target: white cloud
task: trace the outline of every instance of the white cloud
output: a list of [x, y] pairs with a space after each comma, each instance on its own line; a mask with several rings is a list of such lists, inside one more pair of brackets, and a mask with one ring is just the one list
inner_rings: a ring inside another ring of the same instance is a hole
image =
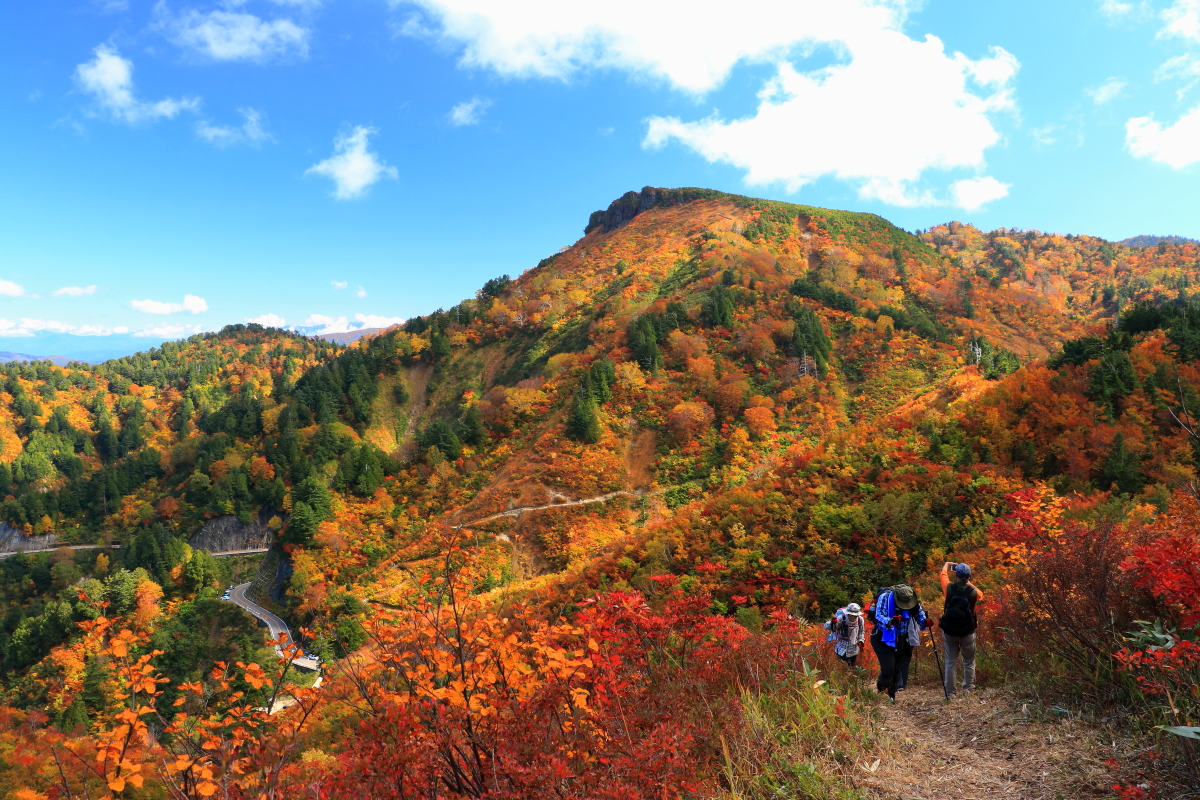
[[1036, 143], [1041, 146], [1048, 146], [1058, 142], [1058, 133], [1061, 129], [1061, 126], [1052, 124], [1047, 125], [1032, 129], [1031, 132]]
[[[1013, 106], [1008, 85], [1018, 66], [1011, 54], [999, 49], [977, 63], [959, 54], [947, 56], [936, 37], [917, 42], [896, 31], [879, 32], [872, 47], [854, 42], [849, 63], [803, 74], [787, 63], [779, 65], [776, 77], [760, 92], [760, 103], [754, 116], [728, 121], [716, 115], [696, 122], [683, 122], [676, 118], [651, 117], [643, 146], [660, 148], [674, 138], [709, 161], [729, 163], [746, 171], [745, 181], [752, 185], [783, 183], [791, 192], [823, 176], [833, 176], [858, 186], [860, 196], [904, 206], [935, 203], [932, 193], [914, 188], [927, 169], [982, 168], [986, 149], [1001, 140], [988, 115]], [[911, 86], [922, 86], [923, 103], [911, 103]], [[991, 88], [990, 93], [978, 95], [970, 87], [970, 82]]]
[[[855, 184], [861, 195], [903, 205], [933, 202], [936, 194], [918, 185], [927, 170], [981, 169], [986, 149], [1001, 141], [992, 115], [1016, 109], [1011, 88], [1019, 63], [1000, 47], [977, 59], [946, 51], [938, 38], [913, 39], [904, 33], [908, 7], [905, 0], [761, 0], [716, 14], [680, 11], [678, 4], [620, 0], [603, 3], [553, 3], [548, 0], [406, 0], [395, 5], [416, 6], [423, 14], [405, 27], [410, 34], [432, 36], [461, 51], [461, 65], [492, 70], [503, 76], [566, 80], [590, 70], [623, 70], [635, 79], [653, 79], [698, 98], [722, 85], [739, 64], [768, 63], [776, 66], [753, 115], [731, 120], [714, 111], [707, 119], [684, 121], [676, 117], [650, 117], [644, 145], [654, 148], [678, 141], [710, 161], [728, 163], [744, 171], [747, 184], [781, 183], [793, 191], [821, 177], [832, 176]], [[817, 70], [798, 66], [799, 58], [833, 57], [833, 64]]]
[[354, 295], [359, 298], [365, 298], [368, 294], [365, 289], [360, 285]]
[[492, 104], [491, 100], [476, 97], [468, 101], [461, 102], [453, 107], [448, 116], [450, 123], [456, 127], [477, 125], [481, 121], [483, 114]]
[[136, 98], [132, 77], [133, 65], [131, 61], [122, 57], [115, 48], [108, 45], [100, 45], [94, 49], [94, 59], [76, 67], [75, 78], [77, 83], [94, 97], [101, 109], [109, 113], [113, 118], [132, 124], [164, 118], [173, 118], [183, 111], [196, 111], [199, 106], [199, 98], [165, 99], [155, 102], [144, 102]]
[[167, 315], [185, 311], [193, 315], [205, 312], [209, 309], [206, 302], [203, 298], [189, 294], [184, 296], [183, 303], [174, 303], [151, 300], [134, 300], [129, 303], [134, 309], [148, 314]]
[[134, 309], [149, 314], [168, 315], [182, 310], [181, 304], [176, 304], [146, 299], [147, 300], [134, 300], [129, 303]]
[[1184, 54], [1167, 59], [1155, 72], [1155, 79], [1159, 81], [1179, 78], [1186, 79], [1194, 79], [1200, 76], [1200, 59], [1190, 54]]
[[132, 333], [133, 337], [160, 337], [164, 339], [175, 339], [203, 332], [205, 327], [195, 324], [190, 325], [186, 324], [164, 323], [141, 329]]
[[175, 44], [217, 61], [252, 61], [261, 63], [278, 59], [307, 58], [310, 31], [288, 19], [265, 20], [252, 14], [231, 11], [215, 10], [207, 12], [191, 10], [174, 19], [161, 23]]
[[96, 293], [97, 289], [97, 285], [90, 285], [86, 287], [72, 286], [63, 287], [53, 291], [52, 295], [56, 297], [78, 297], [86, 295], [92, 295]]
[[334, 198], [341, 200], [354, 199], [362, 196], [369, 187], [383, 178], [398, 179], [398, 174], [395, 168], [387, 165], [373, 152], [368, 149], [368, 138], [377, 131], [373, 128], [357, 126], [348, 133], [339, 135], [334, 141], [334, 155], [309, 168], [304, 175], [315, 174], [330, 178], [335, 183]]
[[856, 30], [891, 28], [902, 22], [902, 10], [864, 0], [829, 3], [818, 0], [763, 0], [751, 8], [721, 14], [719, 20], [706, 13], [682, 13], [677, 5], [663, 2], [648, 3], [643, 0], [612, 0], [608, 3], [555, 3], [544, 0], [528, 0], [497, 3], [492, 0], [413, 0], [395, 5], [414, 5], [426, 12], [428, 23], [416, 19], [405, 28], [408, 33], [432, 35], [463, 49], [461, 65], [490, 69], [509, 77], [534, 77], [564, 80], [579, 72], [594, 69], [621, 69], [663, 80], [678, 89], [699, 95], [719, 86], [739, 61], [773, 61], [795, 46], [845, 41]]
[[372, 328], [385, 328], [403, 323], [406, 319], [398, 317], [390, 317], [378, 315], [361, 314], [355, 314], [355, 319], [360, 323], [355, 329]]
[[1191, 40], [1196, 43], [1200, 43], [1200, 0], [1176, 0], [1173, 4], [1162, 12], [1162, 17], [1166, 23], [1159, 33], [1160, 37], [1172, 36]]
[[331, 283], [335, 288], [335, 289], [340, 290], [344, 289], [348, 286], [348, 282], [342, 281], [332, 280]]
[[341, 333], [350, 330], [350, 326], [347, 317], [343, 316], [335, 318], [319, 314], [312, 314], [305, 320], [303, 327], [310, 330], [311, 335], [320, 335], [334, 333]]
[[1101, 14], [1108, 17], [1112, 20], [1120, 19], [1140, 9], [1144, 6], [1144, 2], [1135, 3], [1125, 2], [1121, 0], [1100, 0], [1099, 9]]
[[293, 329], [312, 336], [352, 331], [370, 328], [384, 328], [403, 323], [406, 319], [399, 317], [393, 317], [358, 313], [354, 315], [354, 322], [350, 321], [346, 316], [335, 317], [319, 314], [313, 314], [306, 318], [302, 325], [294, 326]]
[[0, 337], [31, 337], [43, 332], [62, 333], [83, 336], [106, 336], [116, 333], [123, 333], [128, 329], [118, 328], [111, 329], [104, 326], [94, 325], [86, 325], [78, 326], [53, 320], [47, 320], [32, 318], [23, 318], [18, 322], [6, 319], [0, 319]]
[[265, 142], [275, 141], [265, 129], [263, 115], [253, 108], [243, 108], [238, 110], [245, 122], [239, 127], [217, 125], [204, 121], [197, 124], [197, 134], [206, 141], [219, 147], [224, 147], [241, 143], [256, 147]]
[[25, 294], [24, 288], [12, 281], [0, 279], [0, 296], [18, 297]]
[[1200, 161], [1200, 104], [1186, 113], [1176, 122], [1166, 126], [1149, 116], [1133, 118], [1126, 122], [1126, 147], [1135, 157], [1146, 158], [1179, 169]]
[[1103, 105], [1119, 97], [1128, 85], [1126, 81], [1115, 77], [1111, 77], [1099, 86], [1093, 89], [1086, 89], [1085, 93], [1090, 96], [1096, 105]]
[[952, 184], [951, 189], [953, 204], [969, 211], [973, 211], [992, 201], [1007, 196], [1011, 185], [1003, 183], [990, 176], [980, 178], [959, 180]]
[[283, 328], [287, 321], [282, 317], [273, 313], [267, 313], [254, 318], [247, 318], [246, 322], [256, 323], [265, 327]]

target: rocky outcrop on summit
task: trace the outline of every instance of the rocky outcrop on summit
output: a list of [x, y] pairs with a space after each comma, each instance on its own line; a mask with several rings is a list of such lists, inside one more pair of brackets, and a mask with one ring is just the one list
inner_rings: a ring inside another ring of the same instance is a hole
[[592, 213], [584, 233], [587, 234], [598, 228], [604, 233], [616, 230], [629, 222], [639, 214], [659, 206], [675, 206], [699, 199], [710, 199], [725, 196], [722, 192], [697, 188], [685, 188], [669, 189], [646, 186], [639, 192], [630, 191], [611, 203], [607, 210], [599, 210]]
[[266, 548], [272, 546], [274, 531], [267, 525], [273, 516], [286, 516], [265, 505], [251, 523], [243, 523], [235, 515], [224, 515], [209, 520], [187, 541], [191, 547], [211, 552], [223, 552]]

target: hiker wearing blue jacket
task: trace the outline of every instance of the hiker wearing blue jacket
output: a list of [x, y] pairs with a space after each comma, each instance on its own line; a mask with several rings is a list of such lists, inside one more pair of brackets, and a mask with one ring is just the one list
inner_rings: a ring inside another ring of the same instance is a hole
[[877, 682], [877, 691], [884, 692], [894, 701], [896, 692], [905, 688], [907, 682], [913, 647], [919, 645], [921, 629], [932, 627], [932, 621], [926, 615], [910, 585], [901, 584], [879, 591], [871, 609], [871, 620], [875, 626], [869, 640], [880, 664], [880, 672]]

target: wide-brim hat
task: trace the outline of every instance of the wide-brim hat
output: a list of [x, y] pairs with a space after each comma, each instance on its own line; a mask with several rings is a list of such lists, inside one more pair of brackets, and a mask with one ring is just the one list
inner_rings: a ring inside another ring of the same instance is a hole
[[848, 605], [845, 609], [845, 613], [850, 616], [861, 616], [861, 606], [855, 603], [853, 603]]
[[897, 607], [901, 609], [908, 610], [915, 608], [918, 602], [914, 591], [911, 586], [904, 584], [893, 587], [893, 591]]

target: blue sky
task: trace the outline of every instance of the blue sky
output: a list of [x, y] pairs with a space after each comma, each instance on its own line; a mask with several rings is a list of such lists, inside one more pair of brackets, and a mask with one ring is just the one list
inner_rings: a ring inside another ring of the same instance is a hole
[[611, 0], [605, 3], [515, 0], [40, 0], [3, 5], [0, 22], [0, 350], [99, 357], [141, 349], [171, 338], [249, 320], [330, 331], [382, 324], [454, 304], [494, 275], [519, 272], [579, 237], [589, 212], [642, 185], [707, 187], [828, 207], [874, 211], [911, 230], [946, 221], [1094, 234], [1115, 240], [1144, 232], [1200, 237], [1200, 0], [1035, 2], [746, 0], [738, 4]]

